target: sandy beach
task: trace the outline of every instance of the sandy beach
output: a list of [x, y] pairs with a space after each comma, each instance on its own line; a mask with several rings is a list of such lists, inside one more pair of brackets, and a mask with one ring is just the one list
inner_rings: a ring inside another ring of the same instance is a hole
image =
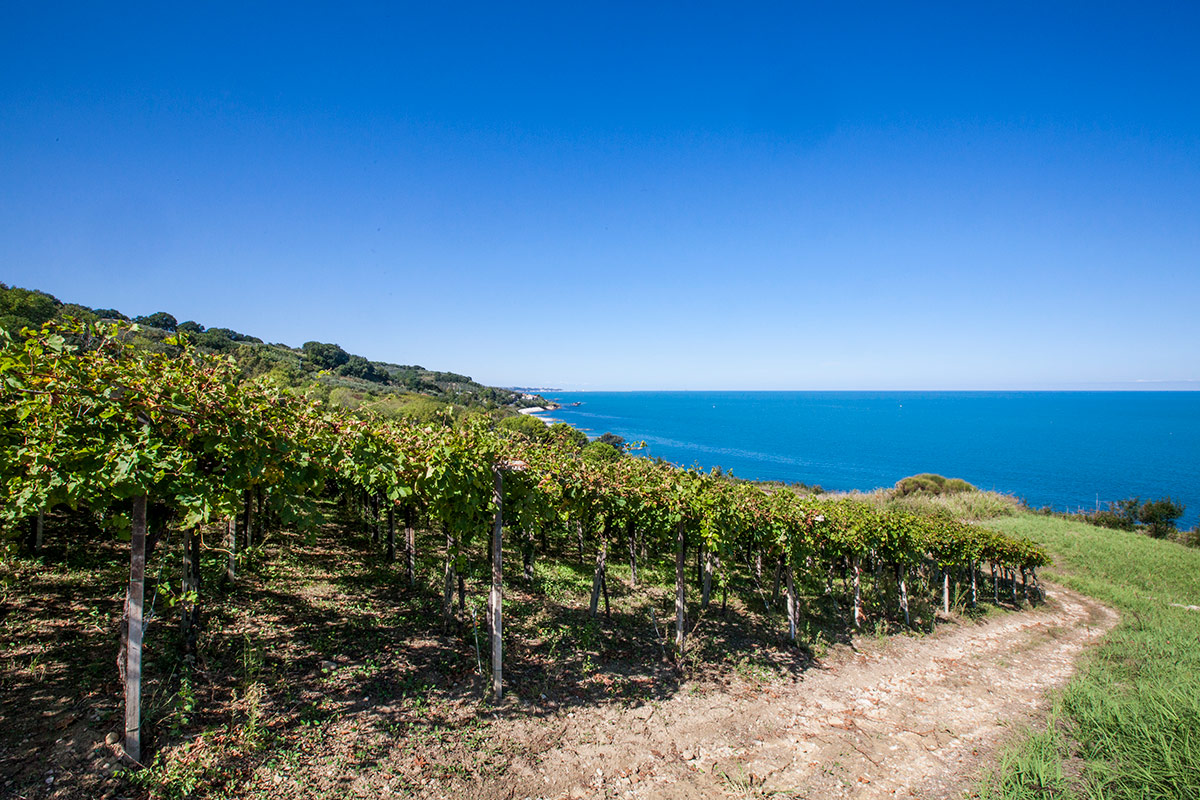
[[554, 418], [542, 415], [554, 410], [554, 407], [546, 407], [536, 406], [534, 407], [524, 408], [518, 409], [518, 413], [531, 416], [540, 420], [548, 425], [561, 421]]

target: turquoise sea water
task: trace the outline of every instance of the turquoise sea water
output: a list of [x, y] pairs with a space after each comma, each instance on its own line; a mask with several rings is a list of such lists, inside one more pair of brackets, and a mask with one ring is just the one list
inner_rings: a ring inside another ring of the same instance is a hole
[[1032, 506], [1074, 510], [1128, 497], [1171, 497], [1188, 505], [1183, 526], [1195, 525], [1200, 513], [1200, 392], [567, 392], [546, 394], [565, 405], [547, 415], [578, 426], [594, 436], [610, 431], [632, 441], [646, 441], [649, 454], [686, 466], [723, 467], [742, 477], [818, 484], [828, 490], [870, 489], [891, 485], [907, 475], [928, 471], [963, 478], [978, 486], [1018, 495]]

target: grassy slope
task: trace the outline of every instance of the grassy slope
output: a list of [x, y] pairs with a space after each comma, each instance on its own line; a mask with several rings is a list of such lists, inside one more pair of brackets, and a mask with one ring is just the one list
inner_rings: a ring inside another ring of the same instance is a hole
[[1031, 733], [1005, 756], [993, 781], [982, 791], [985, 797], [1012, 798], [1078, 797], [1101, 798], [1200, 798], [1200, 612], [1170, 605], [1200, 605], [1200, 551], [1133, 533], [1109, 530], [1055, 518], [1023, 515], [989, 523], [998, 529], [1040, 542], [1054, 554], [1056, 563], [1046, 576], [1112, 605], [1122, 613], [1122, 622], [1087, 660], [1059, 700], [1047, 731]]

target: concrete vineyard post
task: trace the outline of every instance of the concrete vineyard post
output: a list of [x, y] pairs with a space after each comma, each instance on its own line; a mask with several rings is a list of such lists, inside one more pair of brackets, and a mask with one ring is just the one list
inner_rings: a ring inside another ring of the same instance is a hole
[[857, 556], [853, 562], [853, 627], [857, 629], [862, 621], [865, 617], [862, 610], [861, 579], [861, 566], [859, 558]]
[[501, 471], [497, 468], [494, 472], [493, 500], [496, 506], [492, 542], [492, 583], [489, 598], [489, 607], [492, 618], [491, 623], [492, 640], [491, 644], [492, 670], [492, 686], [495, 703], [502, 699], [502, 531], [503, 527], [502, 494], [503, 485]]
[[146, 542], [146, 496], [133, 498], [131, 541], [131, 562], [126, 614], [128, 627], [125, 684], [125, 755], [134, 762], [140, 764], [141, 756], [140, 722], [141, 718], [141, 673], [143, 630], [143, 613]]
[[412, 509], [406, 509], [405, 522], [405, 530], [408, 579], [410, 586], [415, 585], [415, 542], [414, 515]]
[[684, 523], [681, 519], [677, 526], [676, 579], [676, 595], [675, 600], [676, 620], [675, 643], [677, 650], [681, 652], [684, 644], [686, 612], [685, 577], [686, 567], [686, 539]]
[[787, 613], [789, 632], [789, 640], [794, 642], [796, 638], [797, 625], [796, 620], [796, 612], [797, 608], [794, 581], [794, 572], [790, 562], [786, 568], [786, 591]]

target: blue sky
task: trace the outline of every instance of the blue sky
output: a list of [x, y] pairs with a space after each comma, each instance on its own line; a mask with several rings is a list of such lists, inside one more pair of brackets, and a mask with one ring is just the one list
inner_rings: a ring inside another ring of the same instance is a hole
[[0, 8], [0, 280], [135, 314], [161, 311], [295, 345], [316, 338], [373, 358], [465, 372], [488, 384], [594, 388], [898, 389], [1198, 387], [1200, 378], [1200, 52], [1193, 4], [944, 3], [424, 4], [149, 5], [9, 3]]

